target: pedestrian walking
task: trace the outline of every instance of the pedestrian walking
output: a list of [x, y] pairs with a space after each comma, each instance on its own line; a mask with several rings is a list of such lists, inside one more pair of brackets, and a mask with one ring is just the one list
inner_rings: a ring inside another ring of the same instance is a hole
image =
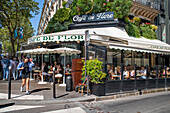
[[5, 80], [5, 77], [8, 81], [9, 69], [10, 61], [9, 60], [5, 55], [1, 62], [3, 69], [3, 80]]
[[26, 94], [29, 95], [30, 94], [29, 89], [30, 74], [30, 72], [32, 69], [32, 68], [34, 65], [33, 61], [29, 61], [29, 58], [28, 57], [24, 59], [24, 62], [20, 63], [19, 64], [17, 68], [18, 70], [22, 70], [22, 79], [21, 92], [23, 92], [23, 88], [25, 85], [26, 83]]
[[14, 58], [14, 60], [12, 64], [12, 69], [11, 69], [13, 73], [13, 77], [15, 81], [16, 80], [18, 79], [18, 72], [17, 68], [18, 64], [17, 58]]

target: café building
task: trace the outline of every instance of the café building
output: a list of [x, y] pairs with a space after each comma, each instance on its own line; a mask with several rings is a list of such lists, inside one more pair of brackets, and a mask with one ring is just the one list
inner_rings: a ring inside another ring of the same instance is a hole
[[[123, 24], [116, 19], [114, 19], [114, 12], [103, 12], [105, 13], [100, 13], [89, 15], [80, 15], [82, 16], [77, 15], [73, 17], [73, 24], [69, 26], [69, 30], [60, 32], [41, 35], [35, 36], [29, 38], [27, 43], [22, 44], [22, 50], [34, 49], [35, 48], [47, 48], [51, 49], [55, 48], [66, 47], [81, 50], [81, 54], [77, 55], [68, 55], [66, 59], [66, 63], [72, 63], [73, 58], [85, 58], [85, 49], [84, 45], [85, 37], [85, 30], [89, 30], [88, 48], [87, 50], [88, 54], [88, 58], [97, 58], [102, 61], [104, 66], [103, 71], [107, 72], [107, 65], [111, 65], [118, 66], [122, 63], [126, 66], [127, 65], [133, 65], [135, 64], [140, 67], [142, 65], [146, 66], [147, 65], [151, 67], [155, 67], [157, 65], [162, 66], [166, 66], [164, 65], [170, 66], [170, 45], [159, 40], [151, 40], [144, 37], [138, 38], [129, 36], [125, 30]], [[64, 58], [62, 54], [43, 54], [43, 61], [50, 64], [56, 61], [60, 61], [63, 65], [63, 58]], [[42, 59], [41, 55], [31, 55], [37, 62], [37, 63], [41, 64], [41, 59]]]

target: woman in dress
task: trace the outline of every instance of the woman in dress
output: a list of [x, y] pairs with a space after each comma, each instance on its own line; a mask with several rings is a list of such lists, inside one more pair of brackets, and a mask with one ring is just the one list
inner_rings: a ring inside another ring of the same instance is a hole
[[33, 65], [34, 67], [34, 64], [32, 60], [30, 60], [30, 62], [28, 57], [24, 59], [24, 62], [22, 62], [18, 65], [17, 69], [18, 67], [18, 70], [22, 70], [22, 79], [21, 92], [23, 92], [23, 88], [25, 85], [26, 83], [26, 94], [29, 95], [30, 94], [29, 89], [30, 74], [30, 70], [31, 72]]

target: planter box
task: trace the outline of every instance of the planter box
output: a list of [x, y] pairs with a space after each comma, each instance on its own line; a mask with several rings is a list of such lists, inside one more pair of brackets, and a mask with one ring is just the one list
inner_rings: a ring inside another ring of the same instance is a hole
[[91, 84], [91, 93], [97, 96], [105, 96], [105, 84], [103, 83], [98, 84], [92, 83]]

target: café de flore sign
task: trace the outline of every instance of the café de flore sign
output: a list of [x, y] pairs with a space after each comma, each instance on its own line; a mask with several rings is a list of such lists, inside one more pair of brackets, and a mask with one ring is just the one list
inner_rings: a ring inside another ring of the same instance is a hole
[[44, 42], [48, 42], [63, 41], [84, 41], [84, 35], [58, 35], [56, 36], [42, 36], [32, 37], [28, 39], [28, 44], [33, 43]]
[[76, 23], [81, 23], [89, 22], [93, 22], [97, 21], [95, 22], [102, 21], [106, 21], [110, 20], [110, 21], [114, 20], [114, 12], [103, 12], [99, 13], [94, 13], [91, 15], [85, 14], [87, 15], [75, 15], [73, 18], [73, 22]]

